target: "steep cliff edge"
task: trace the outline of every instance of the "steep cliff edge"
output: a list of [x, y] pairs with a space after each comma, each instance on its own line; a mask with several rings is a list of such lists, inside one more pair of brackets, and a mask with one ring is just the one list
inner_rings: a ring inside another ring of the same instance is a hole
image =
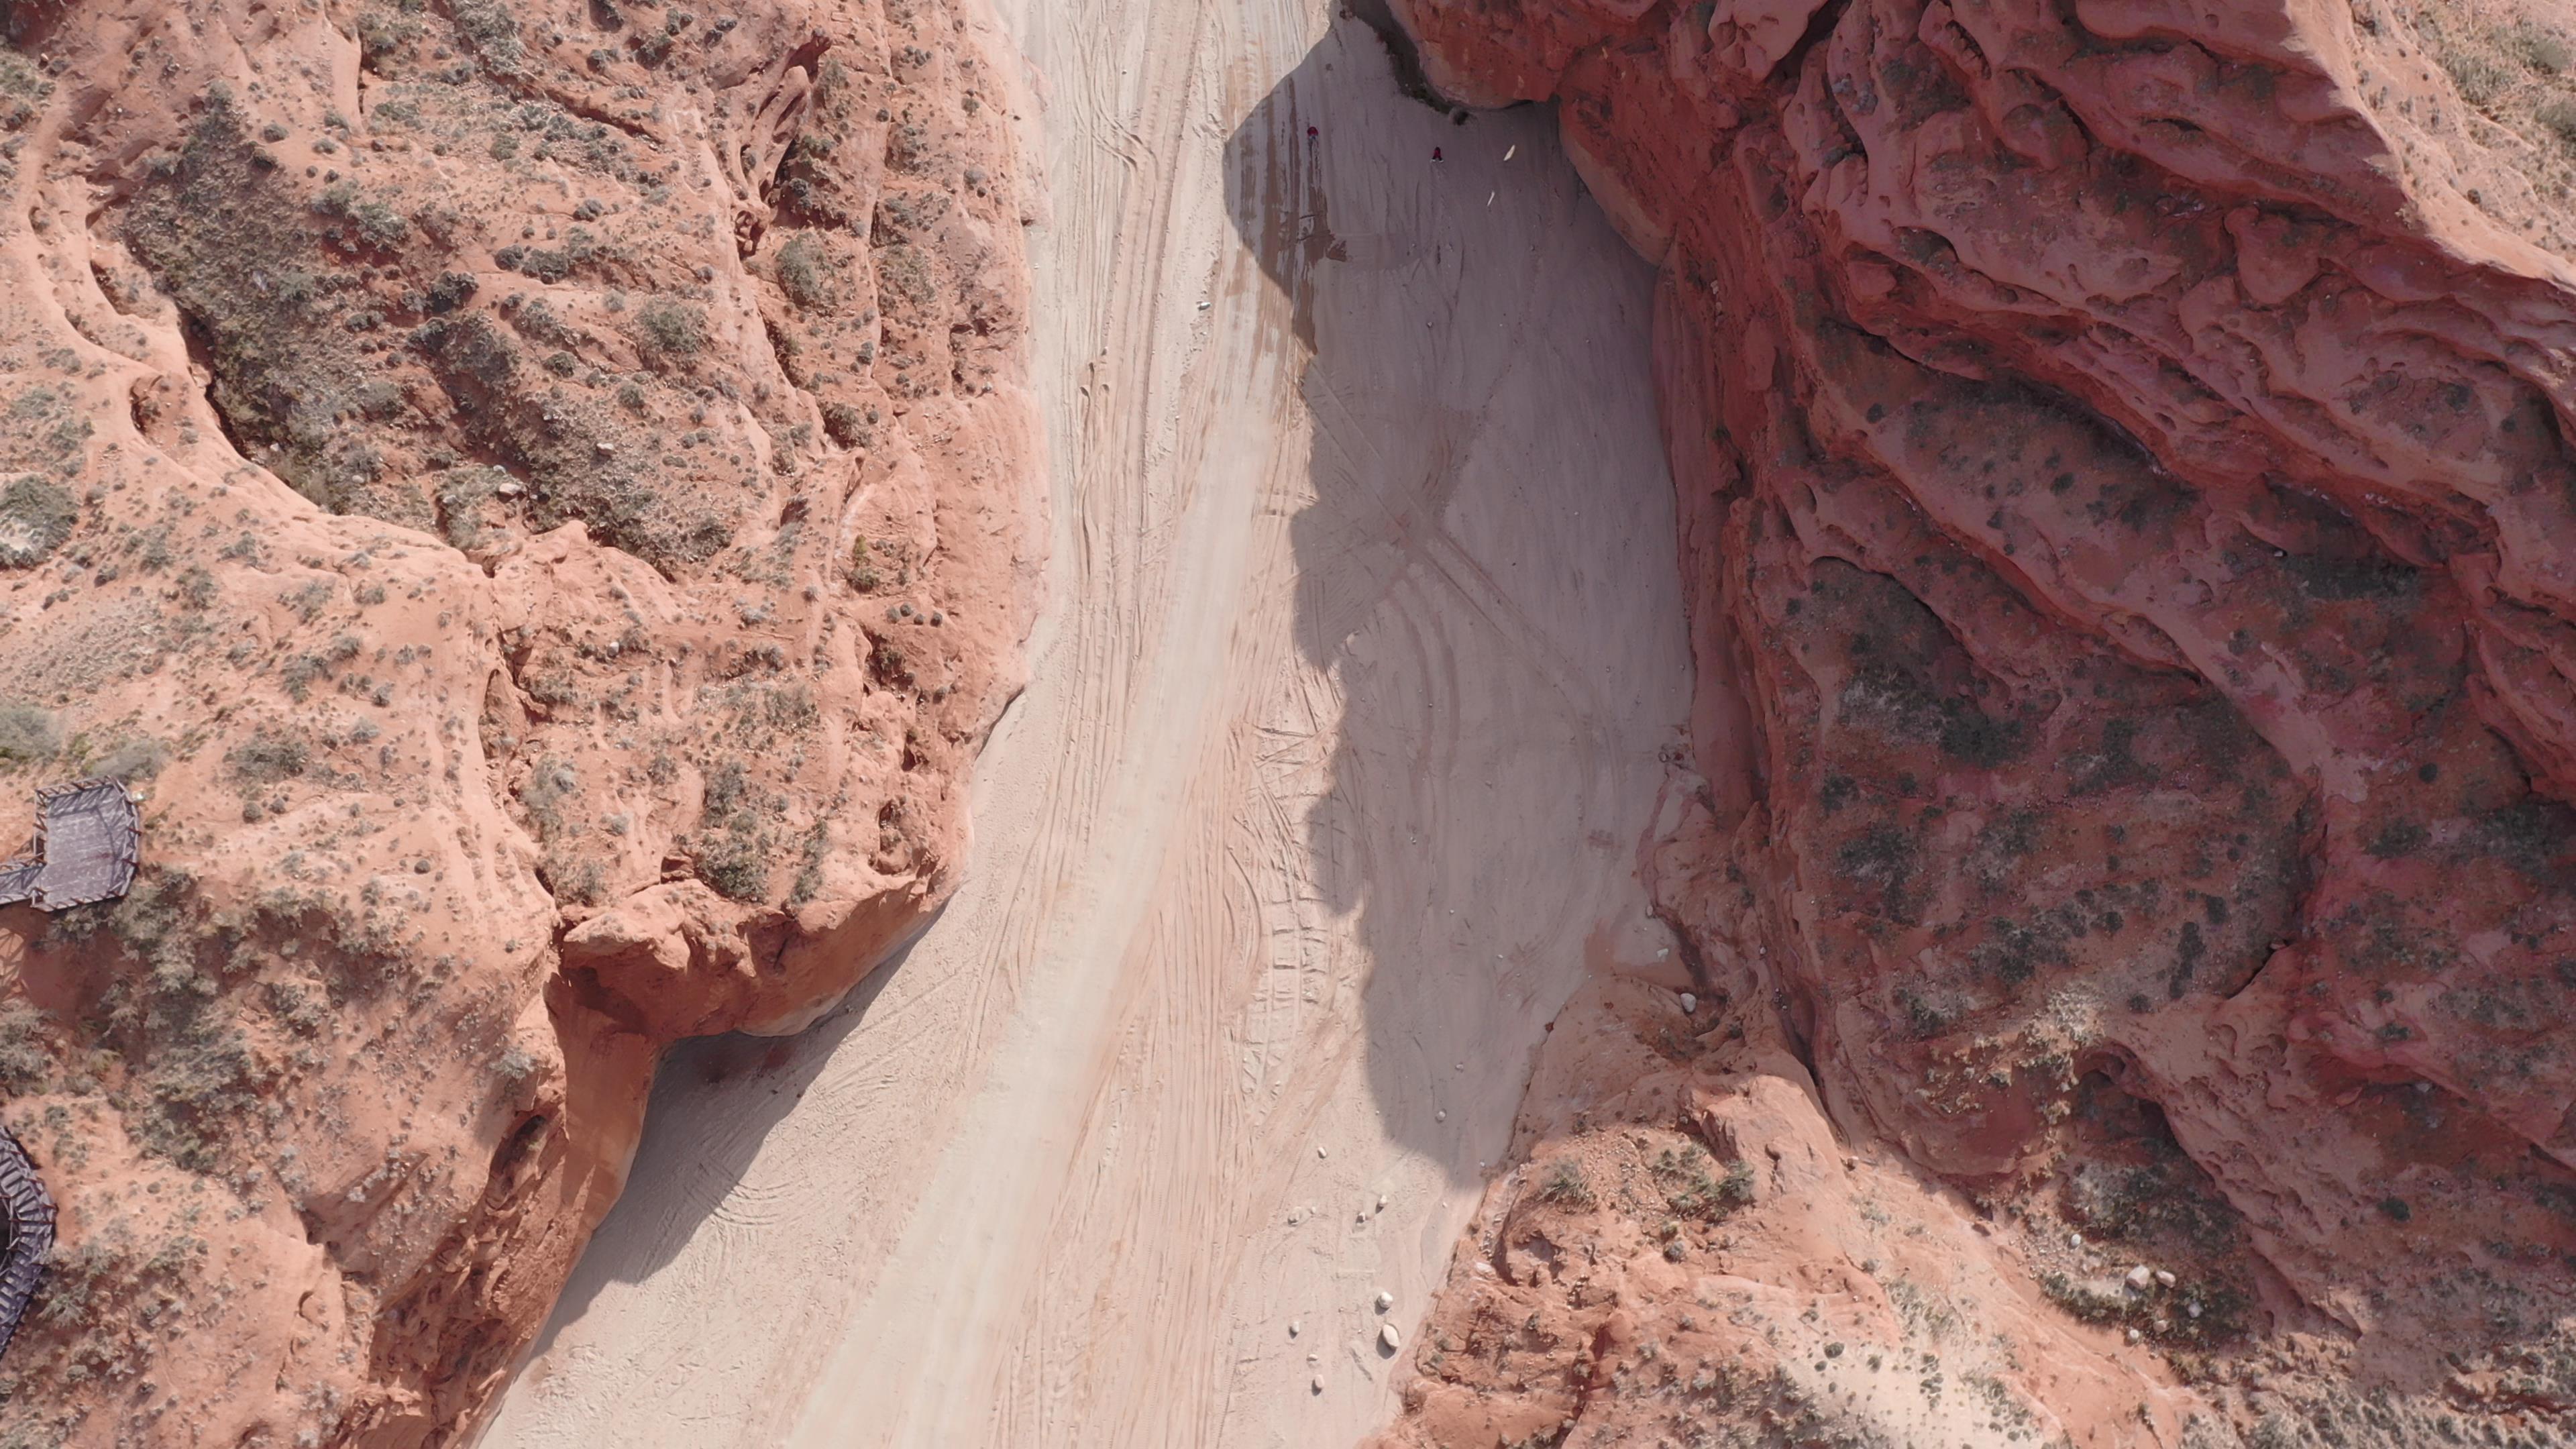
[[[1522, 1123], [1523, 1150], [1418, 1351], [1400, 1442], [1575, 1442], [1650, 1425], [1685, 1442], [1860, 1443], [1964, 1426], [1966, 1443], [2555, 1443], [2576, 1416], [2576, 494], [2571, 42], [2547, 15], [2495, 6], [1704, 0], [1397, 4], [1433, 85], [1474, 104], [1554, 99], [1567, 145], [1624, 235], [1663, 269], [1656, 347], [1701, 678], [1690, 821], [1660, 848], [1661, 900], [1698, 948], [1707, 997], [1696, 1016], [1603, 999], [1563, 1024]], [[1948, 1266], [1907, 1272], [1859, 1208], [1898, 1183], [1935, 1206], [1902, 1230]], [[1988, 1413], [1951, 1424], [1923, 1355], [1971, 1360]], [[1907, 1390], [1877, 1397], [1834, 1377], [1855, 1353]]]
[[964, 847], [964, 770], [1013, 689], [1037, 571], [1031, 409], [1021, 388], [1026, 287], [1010, 76], [977, 8], [919, 0], [772, 0], [710, 13], [662, 0], [116, 0], [0, 7], [0, 831], [53, 779], [110, 773], [144, 794], [144, 874], [126, 901], [56, 914], [0, 908], [0, 1105], [62, 1207], [55, 1267], [0, 1371], [0, 1444], [442, 1445], [475, 1425], [624, 1179], [659, 1049], [684, 1034], [791, 1029], [825, 1007], [946, 898]]

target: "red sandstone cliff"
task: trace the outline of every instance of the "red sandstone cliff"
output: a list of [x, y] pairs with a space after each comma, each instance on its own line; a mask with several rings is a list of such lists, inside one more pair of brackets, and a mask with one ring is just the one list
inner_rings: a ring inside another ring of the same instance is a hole
[[674, 0], [110, 0], [0, 6], [0, 831], [23, 831], [35, 786], [82, 773], [118, 774], [145, 794], [144, 876], [125, 902], [54, 915], [0, 908], [0, 1113], [28, 1144], [63, 1211], [53, 1273], [0, 1370], [0, 1444], [453, 1444], [477, 1422], [623, 1181], [659, 1049], [693, 1032], [790, 1029], [830, 1003], [945, 898], [964, 850], [964, 769], [1013, 688], [1037, 563], [1021, 341], [1026, 299], [1010, 75], [975, 8], [921, 0], [772, 0], [699, 11]]
[[[1524, 1115], [1522, 1148], [1421, 1347], [1401, 1442], [1592, 1441], [1649, 1426], [1682, 1442], [1873, 1443], [1946, 1436], [1925, 1274], [1995, 1403], [1968, 1441], [2197, 1444], [2555, 1442], [2576, 1428], [2576, 525], [2576, 279], [2566, 194], [2576, 123], [2569, 40], [2540, 12], [2330, 3], [1414, 1], [1397, 5], [1435, 84], [1474, 104], [1548, 98], [1602, 204], [1663, 273], [1656, 350], [1700, 673], [1696, 821], [1662, 849], [1662, 899], [1697, 944], [1712, 997], [1695, 1019], [1608, 999], [1580, 1010]], [[1952, 1244], [1911, 1277], [1852, 1204], [1892, 1187], [1927, 1203], [1909, 1241]], [[1859, 1352], [1899, 1356], [1905, 1391], [1875, 1398], [1834, 1377]], [[1751, 1130], [1724, 1120], [1747, 1094], [1767, 1105]]]

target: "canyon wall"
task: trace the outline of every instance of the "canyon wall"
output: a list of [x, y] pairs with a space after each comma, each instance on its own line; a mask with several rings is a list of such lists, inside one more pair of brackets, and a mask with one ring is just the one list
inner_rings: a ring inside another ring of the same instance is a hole
[[2576, 55], [2549, 12], [2335, 0], [2201, 5], [2024, 0], [1410, 0], [1395, 7], [1435, 91], [1472, 106], [1553, 100], [1568, 148], [1622, 233], [1662, 269], [1655, 349], [1699, 671], [1695, 764], [1654, 862], [1661, 902], [1698, 951], [1697, 1006], [1608, 983], [1562, 1020], [1521, 1123], [1520, 1164], [1496, 1185], [1416, 1356], [1397, 1442], [1598, 1442], [1644, 1427], [1686, 1443], [2537, 1444], [2576, 1422], [2576, 459], [2576, 208]]
[[1014, 70], [975, 9], [928, 0], [773, 0], [699, 13], [671, 0], [112, 0], [0, 6], [0, 830], [24, 830], [40, 784], [110, 774], [144, 796], [144, 873], [127, 900], [52, 915], [0, 909], [0, 1112], [32, 1152], [63, 1213], [51, 1277], [0, 1370], [0, 1444], [439, 1445], [471, 1433], [624, 1179], [660, 1048], [685, 1034], [791, 1030], [825, 1008], [945, 899], [964, 849], [964, 770], [1013, 689], [1039, 568], [1020, 229], [1032, 213], [1011, 148]]

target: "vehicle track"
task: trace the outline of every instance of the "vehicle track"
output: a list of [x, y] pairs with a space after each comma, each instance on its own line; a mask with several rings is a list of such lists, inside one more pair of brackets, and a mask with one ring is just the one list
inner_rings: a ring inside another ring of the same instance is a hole
[[1376, 37], [1313, 6], [1254, 0], [1003, 0], [1038, 94], [1025, 109], [1052, 213], [1037, 233], [1037, 380], [1051, 431], [1053, 567], [1029, 685], [979, 764], [968, 883], [910, 955], [788, 1049], [732, 1040], [684, 1048], [664, 1074], [626, 1199], [602, 1230], [486, 1445], [1348, 1445], [1389, 1414], [1394, 1361], [1377, 1350], [1379, 1288], [1409, 1334], [1497, 1157], [1543, 1026], [1588, 967], [1654, 968], [1658, 941], [1632, 870], [1690, 689], [1670, 503], [1648, 376], [1649, 278], [1583, 198], [1540, 111], [1450, 120], [1399, 95]]

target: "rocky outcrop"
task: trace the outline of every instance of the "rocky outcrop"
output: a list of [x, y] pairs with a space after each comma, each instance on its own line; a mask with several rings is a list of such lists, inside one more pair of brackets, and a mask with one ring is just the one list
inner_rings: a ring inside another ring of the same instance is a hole
[[1012, 690], [1038, 562], [1021, 342], [1026, 296], [1009, 75], [977, 9], [923, 0], [773, 0], [711, 13], [651, 0], [116, 1], [0, 6], [0, 794], [94, 773], [143, 793], [143, 871], [121, 904], [0, 910], [0, 1104], [62, 1206], [55, 1268], [0, 1372], [0, 1438], [11, 1444], [444, 1444], [470, 1432], [623, 1180], [659, 1050], [689, 1033], [792, 1029], [826, 1007], [946, 897], [964, 845], [963, 771]]
[[[2576, 523], [2576, 288], [2564, 191], [2576, 120], [2569, 40], [2544, 13], [2368, 4], [2192, 6], [1968, 0], [1665, 4], [1399, 3], [1433, 83], [1475, 103], [1549, 99], [1604, 208], [1663, 272], [1655, 344], [1699, 664], [1697, 822], [1662, 848], [1665, 905], [1695, 941], [1746, 1091], [1769, 1041], [1811, 1067], [1819, 1105], [1846, 1139], [1973, 1197], [2028, 1288], [2156, 1382], [2138, 1403], [2071, 1412], [2027, 1359], [1995, 1380], [2081, 1443], [2420, 1443], [2441, 1432], [2564, 1435], [2576, 1405], [2566, 1314], [2576, 1275]], [[1577, 1428], [1641, 1422], [1618, 1394], [1561, 1406]], [[1782, 1423], [1780, 1405], [1701, 1398], [1709, 1421]], [[2179, 1337], [2156, 1270], [2196, 1294]], [[1538, 1391], [1470, 1376], [1484, 1399]]]

